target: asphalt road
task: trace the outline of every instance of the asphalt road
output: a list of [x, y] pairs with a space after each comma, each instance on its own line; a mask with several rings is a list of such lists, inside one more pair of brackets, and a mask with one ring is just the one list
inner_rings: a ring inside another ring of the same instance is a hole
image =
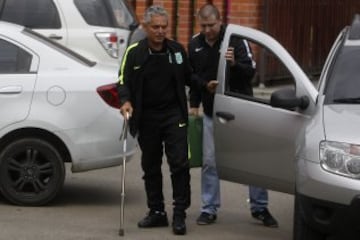
[[[216, 224], [205, 226], [198, 226], [195, 221], [199, 213], [200, 203], [200, 169], [191, 169], [192, 199], [192, 205], [188, 211], [187, 223], [188, 233], [184, 236], [173, 236], [171, 227], [151, 229], [139, 229], [136, 222], [142, 218], [147, 211], [141, 171], [139, 163], [139, 153], [127, 164], [125, 215], [125, 236], [121, 237], [118, 234], [120, 222], [120, 199], [121, 167], [110, 168], [82, 173], [71, 173], [68, 168], [67, 175], [63, 191], [50, 205], [42, 207], [23, 207], [11, 205], [0, 196], [0, 240], [114, 240], [122, 239], [131, 240], [166, 240], [187, 239], [226, 240], [290, 240], [292, 232], [293, 208], [293, 196], [275, 192], [270, 192], [270, 210], [279, 222], [280, 227], [276, 229], [265, 227], [251, 217], [247, 200], [248, 188], [242, 185], [221, 181], [221, 188], [222, 206], [218, 214], [218, 220]], [[164, 193], [166, 200], [166, 206], [170, 219], [172, 206], [170, 180], [166, 163], [163, 168], [164, 176]]]

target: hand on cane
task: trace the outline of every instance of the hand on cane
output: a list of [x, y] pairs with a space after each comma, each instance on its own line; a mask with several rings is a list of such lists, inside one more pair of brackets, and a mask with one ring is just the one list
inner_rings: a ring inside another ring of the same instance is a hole
[[132, 115], [133, 111], [133, 108], [130, 102], [128, 101], [126, 102], [121, 106], [120, 111], [120, 112], [124, 117], [125, 118], [128, 120]]

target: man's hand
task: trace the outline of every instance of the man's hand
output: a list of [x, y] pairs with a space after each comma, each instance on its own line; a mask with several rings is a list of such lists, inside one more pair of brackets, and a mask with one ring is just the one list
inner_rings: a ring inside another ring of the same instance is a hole
[[207, 90], [211, 93], [215, 93], [216, 89], [217, 86], [219, 82], [216, 80], [210, 80], [207, 84]]
[[199, 108], [190, 108], [189, 111], [189, 115], [196, 116], [200, 115], [199, 114]]
[[[125, 117], [131, 117], [132, 115], [133, 109], [131, 103], [128, 101], [126, 102], [122, 105], [120, 109], [120, 113]], [[126, 114], [127, 112], [128, 114], [128, 115]]]
[[225, 54], [225, 58], [230, 64], [230, 66], [234, 66], [235, 64], [234, 48], [235, 47], [228, 47], [228, 48]]

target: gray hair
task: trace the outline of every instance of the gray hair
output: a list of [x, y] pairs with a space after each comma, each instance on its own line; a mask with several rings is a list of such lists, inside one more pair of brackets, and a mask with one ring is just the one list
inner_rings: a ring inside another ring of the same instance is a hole
[[155, 15], [167, 17], [165, 18], [168, 19], [168, 14], [166, 10], [161, 6], [157, 5], [153, 5], [153, 6], [148, 7], [145, 12], [143, 21], [144, 21], [145, 25], [146, 24], [150, 23], [153, 16]]

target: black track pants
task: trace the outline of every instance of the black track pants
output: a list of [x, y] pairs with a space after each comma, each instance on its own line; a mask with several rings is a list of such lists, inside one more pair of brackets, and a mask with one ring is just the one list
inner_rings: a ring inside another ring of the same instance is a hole
[[141, 122], [139, 129], [139, 135], [138, 139], [142, 154], [141, 163], [144, 174], [143, 178], [145, 183], [145, 188], [147, 196], [147, 204], [150, 210], [159, 211], [164, 211], [163, 182], [163, 178], [161, 168], [164, 149], [170, 169], [173, 192], [173, 196], [174, 214], [184, 215], [186, 210], [190, 205], [190, 179], [188, 155], [187, 134], [187, 121], [183, 120], [179, 111], [169, 111], [165, 113], [144, 113]]

